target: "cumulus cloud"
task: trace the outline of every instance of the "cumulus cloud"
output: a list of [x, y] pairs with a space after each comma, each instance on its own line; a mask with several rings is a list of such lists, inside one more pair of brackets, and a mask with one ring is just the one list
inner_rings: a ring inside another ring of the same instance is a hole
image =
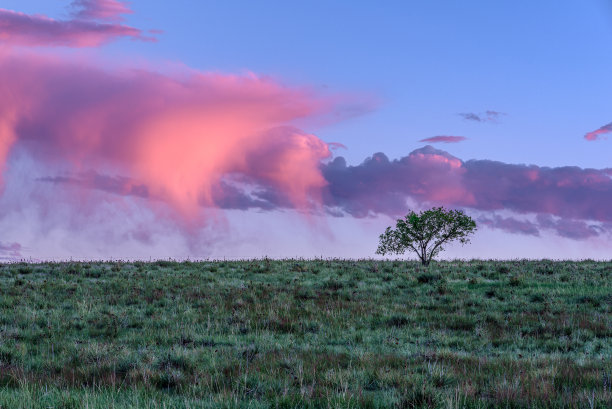
[[612, 122], [611, 122], [593, 131], [589, 132], [584, 135], [584, 138], [588, 141], [595, 141], [606, 137], [604, 136], [612, 132]]
[[73, 7], [77, 9], [72, 20], [57, 20], [41, 15], [30, 15], [23, 13], [4, 9], [0, 9], [0, 44], [5, 44], [13, 46], [54, 46], [79, 47], [96, 47], [119, 38], [127, 38], [146, 41], [155, 41], [154, 38], [145, 36], [139, 29], [119, 23], [121, 15], [131, 11], [122, 3], [111, 0], [84, 0], [74, 2]]
[[498, 122], [502, 115], [506, 115], [505, 113], [492, 110], [488, 110], [483, 113], [471, 113], [473, 112], [465, 113], [459, 113], [458, 115], [469, 121], [482, 122], [490, 122], [494, 123]]
[[[408, 200], [491, 212], [505, 210], [521, 214], [539, 214], [560, 219], [554, 226], [542, 225], [547, 228], [552, 228], [561, 236], [575, 238], [586, 238], [599, 232], [593, 223], [612, 223], [612, 179], [606, 170], [586, 169], [575, 167], [561, 167], [553, 168], [512, 164], [486, 160], [471, 160], [465, 162], [443, 151], [427, 146], [397, 160], [389, 160], [383, 153], [377, 153], [358, 166], [348, 166], [343, 158], [339, 157], [323, 167], [323, 173], [329, 184], [325, 196], [326, 203], [336, 214], [340, 213], [363, 217], [379, 214], [386, 214], [394, 217], [406, 213]], [[526, 234], [535, 234], [537, 228], [511, 220], [487, 217], [486, 223], [510, 231], [522, 231]]]
[[365, 217], [375, 214], [400, 215], [405, 212], [407, 198], [412, 198], [418, 201], [428, 200], [459, 205], [468, 205], [475, 200], [470, 192], [463, 186], [462, 181], [465, 170], [460, 160], [428, 145], [400, 159], [391, 161], [384, 153], [376, 153], [358, 166], [348, 166], [344, 157], [338, 157], [323, 166], [323, 173], [328, 183], [324, 196], [326, 205], [331, 208], [356, 217]]
[[418, 142], [441, 143], [456, 143], [461, 142], [467, 139], [466, 137], [462, 136], [455, 136], [439, 135], [441, 136], [436, 136], [423, 139], [422, 139]]
[[[546, 213], [537, 213], [540, 209], [530, 209], [524, 212], [516, 209], [518, 213], [536, 213], [535, 220], [513, 217], [506, 217], [495, 214], [495, 210], [473, 204], [466, 206], [466, 202], [461, 202], [461, 206], [486, 212], [476, 219], [479, 224], [492, 229], [497, 229], [510, 233], [539, 237], [542, 230], [549, 230], [558, 236], [578, 240], [599, 236], [610, 229], [611, 224], [556, 216]], [[347, 214], [358, 218], [381, 214], [400, 217], [408, 208], [407, 201], [415, 198], [422, 203], [427, 203], [428, 199], [418, 198], [418, 187], [416, 193], [392, 191], [389, 184], [374, 192], [365, 191], [348, 201], [346, 196], [347, 190], [338, 191], [340, 184], [336, 181], [328, 185], [328, 194], [324, 196], [327, 214], [340, 217]], [[282, 209], [293, 209], [294, 205], [288, 198], [272, 186], [267, 186], [244, 175], [238, 177], [225, 177], [216, 184], [212, 192], [212, 203], [198, 203], [202, 207], [211, 206], [221, 209], [232, 210], [259, 210], [270, 211]], [[148, 187], [126, 177], [104, 175], [91, 171], [75, 176], [42, 177], [37, 181], [67, 186], [71, 186], [76, 189], [92, 189], [120, 196], [133, 197], [149, 200], [162, 200], [150, 196]], [[383, 154], [376, 154], [361, 165], [371, 171], [378, 167], [392, 164]], [[347, 165], [343, 158], [337, 158], [331, 163], [323, 166], [340, 168]], [[457, 205], [456, 201], [442, 201], [435, 204]], [[374, 181], [365, 188], [380, 185]], [[355, 183], [362, 184], [363, 177]], [[344, 206], [337, 206], [344, 199]], [[385, 200], [375, 200], [382, 196]]]

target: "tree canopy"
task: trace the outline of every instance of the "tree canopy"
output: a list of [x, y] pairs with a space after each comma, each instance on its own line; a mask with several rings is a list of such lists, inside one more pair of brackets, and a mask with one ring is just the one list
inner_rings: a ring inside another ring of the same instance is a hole
[[476, 231], [476, 222], [460, 210], [449, 210], [442, 207], [437, 207], [416, 213], [411, 211], [402, 219], [397, 220], [395, 229], [388, 227], [380, 237], [380, 242], [376, 253], [381, 255], [392, 254], [402, 254], [407, 250], [415, 251], [423, 265], [429, 265], [430, 261], [442, 251], [445, 244], [456, 240], [463, 244], [469, 243], [469, 236]]

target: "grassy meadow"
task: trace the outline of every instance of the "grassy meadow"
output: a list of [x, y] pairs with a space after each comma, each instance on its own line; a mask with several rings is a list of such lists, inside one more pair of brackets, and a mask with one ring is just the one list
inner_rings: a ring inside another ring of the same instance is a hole
[[16, 263], [0, 265], [0, 408], [509, 408], [612, 408], [612, 262], [480, 261], [434, 262], [427, 270], [415, 262], [363, 260], [263, 260], [194, 262], [159, 261], [155, 262]]

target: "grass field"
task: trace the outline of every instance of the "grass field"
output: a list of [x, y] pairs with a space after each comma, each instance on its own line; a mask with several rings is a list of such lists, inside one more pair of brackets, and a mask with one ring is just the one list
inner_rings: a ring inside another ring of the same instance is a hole
[[612, 262], [492, 261], [434, 262], [428, 270], [413, 262], [361, 260], [262, 260], [229, 262], [116, 262], [17, 264], [0, 264], [0, 409], [27, 408], [496, 408], [612, 408]]

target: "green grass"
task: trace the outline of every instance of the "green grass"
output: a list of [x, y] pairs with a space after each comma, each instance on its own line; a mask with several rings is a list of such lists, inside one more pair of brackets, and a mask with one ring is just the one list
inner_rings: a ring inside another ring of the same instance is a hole
[[227, 262], [116, 262], [17, 264], [0, 264], [0, 408], [482, 408], [612, 408], [612, 262], [492, 261], [434, 262], [428, 270], [413, 262], [361, 260], [262, 260]]

